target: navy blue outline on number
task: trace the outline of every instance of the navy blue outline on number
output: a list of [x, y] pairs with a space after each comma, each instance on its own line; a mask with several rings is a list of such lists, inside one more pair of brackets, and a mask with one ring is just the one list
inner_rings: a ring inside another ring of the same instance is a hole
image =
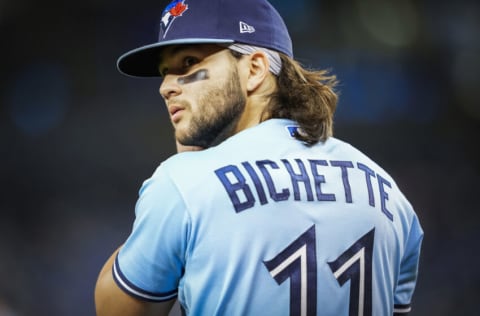
[[359, 304], [360, 290], [363, 289], [363, 315], [368, 316], [372, 314], [372, 261], [375, 229], [372, 229], [351, 246], [339, 257], [334, 261], [328, 263], [334, 275], [350, 260], [356, 256], [359, 252], [364, 251], [364, 284], [360, 284], [361, 263], [358, 259], [336, 277], [336, 278], [341, 287], [350, 279], [350, 293], [349, 316], [355, 316], [360, 314], [359, 309]]
[[317, 303], [317, 274], [315, 226], [314, 224], [305, 232], [274, 258], [268, 261], [263, 262], [271, 274], [277, 268], [289, 260], [290, 257], [306, 246], [306, 271], [301, 271], [301, 258], [299, 257], [286, 266], [285, 268], [273, 276], [278, 285], [282, 284], [285, 280], [290, 279], [290, 315], [293, 316], [301, 315], [301, 292], [304, 285], [301, 281], [301, 272], [306, 273], [307, 282], [306, 287], [306, 316], [316, 315]]
[[[317, 309], [317, 270], [315, 225], [312, 226], [271, 260], [263, 261], [266, 267], [278, 285], [290, 278], [290, 315], [295, 316], [299, 315], [306, 316], [316, 315]], [[327, 262], [335, 278], [341, 287], [350, 280], [350, 289], [349, 316], [355, 316], [359, 315], [372, 316], [372, 267], [375, 227], [354, 243], [334, 261]], [[302, 273], [306, 273], [306, 306], [305, 315], [302, 315], [301, 302], [302, 286]], [[301, 251], [305, 251], [306, 271], [302, 271], [301, 263], [302, 255]], [[360, 295], [363, 299], [360, 306]], [[362, 276], [365, 282], [361, 283]], [[363, 306], [362, 311], [358, 310]]]

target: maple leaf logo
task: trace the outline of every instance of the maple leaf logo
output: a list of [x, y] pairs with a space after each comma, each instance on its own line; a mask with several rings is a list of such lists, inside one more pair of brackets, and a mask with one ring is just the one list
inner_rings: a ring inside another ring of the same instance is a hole
[[184, 12], [188, 9], [188, 5], [185, 4], [181, 2], [178, 2], [174, 7], [170, 9], [170, 14], [175, 17], [180, 16], [181, 16], [183, 12]]
[[183, 13], [187, 10], [188, 10], [188, 5], [184, 3], [186, 1], [184, 0], [174, 0], [167, 6], [163, 12], [162, 18], [161, 21], [161, 26], [163, 33], [163, 38], [165, 38], [166, 34], [167, 34], [170, 27], [173, 22], [177, 17], [181, 17]]

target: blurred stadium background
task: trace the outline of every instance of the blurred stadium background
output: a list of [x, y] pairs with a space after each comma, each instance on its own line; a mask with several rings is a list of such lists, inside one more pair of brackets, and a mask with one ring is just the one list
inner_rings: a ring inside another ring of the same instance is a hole
[[[175, 151], [166, 110], [158, 94], [158, 79], [131, 79], [119, 74], [115, 66], [116, 58], [129, 49], [155, 41], [160, 14], [167, 2], [147, 0], [132, 2], [105, 0], [64, 1], [0, 0], [0, 41], [1, 45], [0, 112], [0, 316], [27, 315], [94, 315], [93, 290], [97, 275], [106, 258], [126, 237], [130, 230], [138, 188], [159, 163]], [[316, 0], [271, 0], [285, 18], [291, 32], [297, 59], [312, 67], [332, 69], [341, 81], [341, 95], [335, 125], [336, 135], [363, 150], [392, 174], [417, 211], [426, 232], [419, 280], [412, 315], [478, 315], [478, 299], [480, 295], [480, 233], [478, 200], [480, 189], [477, 179], [480, 173], [479, 135], [480, 109], [480, 2], [473, 1], [356, 0], [352, 1]]]

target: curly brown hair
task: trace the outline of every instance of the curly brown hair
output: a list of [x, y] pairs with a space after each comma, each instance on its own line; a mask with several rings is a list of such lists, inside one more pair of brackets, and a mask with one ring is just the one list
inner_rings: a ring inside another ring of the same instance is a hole
[[337, 105], [338, 95], [335, 89], [338, 82], [336, 76], [331, 74], [326, 70], [310, 70], [305, 68], [297, 61], [281, 53], [282, 69], [277, 78], [278, 90], [272, 94], [269, 103], [262, 116], [262, 120], [273, 118], [285, 118], [290, 119], [299, 124], [299, 129], [295, 136], [298, 140], [302, 141], [308, 145], [313, 145], [320, 141], [324, 141], [329, 137], [333, 135], [333, 116]]

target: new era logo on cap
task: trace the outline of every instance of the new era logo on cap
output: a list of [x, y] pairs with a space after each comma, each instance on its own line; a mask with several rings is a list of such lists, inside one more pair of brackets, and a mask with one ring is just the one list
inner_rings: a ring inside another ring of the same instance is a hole
[[239, 23], [240, 29], [240, 33], [253, 33], [255, 32], [255, 28], [254, 27], [247, 24], [247, 23], [240, 21]]

